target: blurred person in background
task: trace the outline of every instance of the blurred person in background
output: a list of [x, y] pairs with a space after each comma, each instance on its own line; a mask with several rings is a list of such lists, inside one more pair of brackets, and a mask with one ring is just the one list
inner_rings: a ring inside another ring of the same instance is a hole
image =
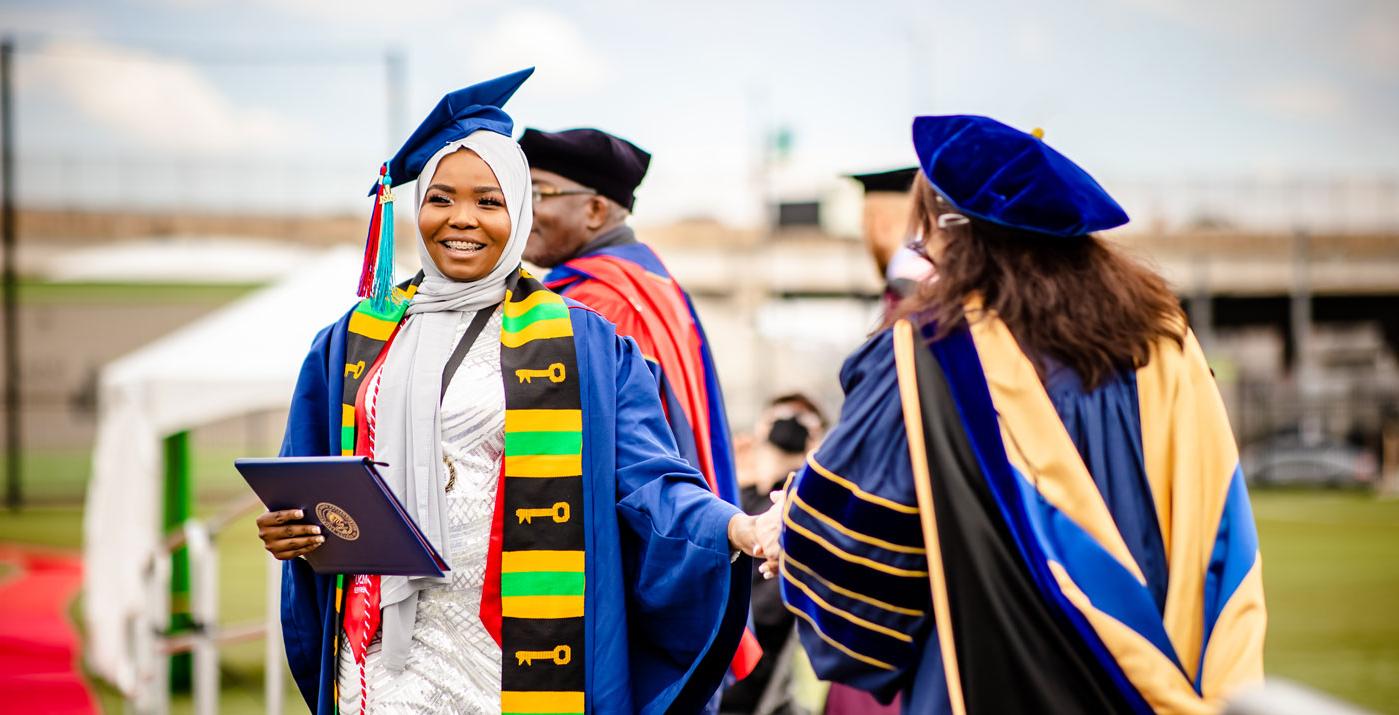
[[[552, 293], [519, 266], [533, 219], [530, 179], [525, 155], [510, 137], [512, 122], [500, 107], [529, 76], [529, 69], [448, 94], [382, 170], [360, 286], [365, 300], [315, 339], [294, 392], [282, 456], [358, 455], [381, 463], [385, 482], [451, 567], [447, 578], [315, 574], [302, 556], [325, 539], [295, 511], [268, 512], [257, 520], [266, 549], [283, 561], [282, 621], [289, 664], [307, 705], [316, 713], [472, 712], [625, 713], [696, 712], [711, 701], [740, 640], [747, 619], [750, 563], [737, 552], [757, 553], [757, 520], [710, 493], [704, 477], [677, 454], [650, 371], [633, 342], [592, 311]], [[392, 186], [415, 179], [420, 274], [398, 288], [392, 287]]]
[[[781, 486], [790, 475], [803, 464], [806, 454], [818, 445], [826, 427], [826, 419], [814, 402], [803, 393], [791, 393], [774, 398], [760, 414], [751, 433], [736, 436], [735, 443], [742, 506], [746, 513], [757, 515], [767, 512], [774, 504], [768, 495]], [[782, 601], [778, 582], [762, 577], [755, 564], [752, 587], [752, 621], [755, 635], [763, 651], [763, 656], [749, 676], [724, 691], [720, 712], [762, 715], [787, 715], [795, 712], [790, 697], [791, 666], [794, 617], [787, 611]]]
[[[659, 394], [681, 455], [703, 474], [711, 489], [723, 499], [737, 506], [739, 500], [729, 428], [722, 393], [703, 327], [689, 297], [652, 249], [640, 242], [627, 222], [635, 205], [635, 192], [649, 168], [651, 155], [625, 139], [589, 127], [549, 133], [529, 127], [519, 141], [529, 160], [534, 190], [534, 223], [523, 259], [549, 271], [542, 281], [552, 290], [592, 308], [616, 325], [618, 334], [634, 339], [657, 379]], [[733, 678], [745, 678], [762, 654], [755, 639], [746, 632], [733, 666]]]
[[870, 691], [885, 701], [900, 693], [908, 713], [1097, 712], [1215, 713], [1230, 694], [1263, 678], [1262, 651], [1266, 623], [1257, 536], [1233, 438], [1216, 385], [1177, 300], [1161, 278], [1094, 234], [1127, 223], [1126, 213], [1087, 173], [1043, 142], [1041, 132], [1024, 133], [983, 116], [915, 118], [912, 136], [921, 168], [915, 208], [926, 252], [936, 271], [845, 364], [840, 375], [846, 396], [839, 420], [787, 490], [780, 564], [783, 593], [818, 676]]
[[922, 239], [920, 226], [910, 218], [916, 199], [914, 181], [918, 171], [917, 166], [879, 172], [848, 175], [861, 184], [864, 194], [862, 213], [862, 236], [877, 269], [885, 282], [883, 301], [886, 312], [893, 309], [898, 302], [914, 292], [919, 284], [932, 274], [932, 265], [916, 247]]

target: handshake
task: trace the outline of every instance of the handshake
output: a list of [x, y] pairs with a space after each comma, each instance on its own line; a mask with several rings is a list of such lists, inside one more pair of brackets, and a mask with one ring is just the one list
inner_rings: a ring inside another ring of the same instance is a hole
[[776, 575], [780, 561], [781, 551], [780, 539], [782, 527], [782, 516], [785, 506], [785, 491], [776, 489], [768, 493], [773, 504], [768, 510], [757, 516], [742, 514], [734, 516], [728, 524], [728, 535], [731, 546], [755, 558], [765, 560], [758, 568], [764, 578], [771, 579]]

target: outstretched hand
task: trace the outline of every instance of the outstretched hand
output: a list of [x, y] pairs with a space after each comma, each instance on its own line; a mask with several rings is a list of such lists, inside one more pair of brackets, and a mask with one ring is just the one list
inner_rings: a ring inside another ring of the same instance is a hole
[[742, 514], [735, 515], [728, 524], [729, 539], [731, 546], [752, 557], [765, 560], [758, 568], [765, 578], [772, 578], [777, 572], [781, 551], [780, 540], [782, 521], [782, 511], [785, 505], [785, 493], [780, 489], [769, 493], [774, 505], [761, 515], [753, 516]]
[[759, 566], [760, 573], [767, 579], [771, 579], [777, 574], [780, 563], [781, 547], [782, 516], [785, 508], [785, 490], [773, 490], [768, 494], [774, 505], [756, 519], [760, 554], [767, 560]]
[[733, 516], [728, 524], [728, 536], [731, 547], [755, 558], [761, 558], [761, 547], [758, 540], [757, 517], [739, 513]]

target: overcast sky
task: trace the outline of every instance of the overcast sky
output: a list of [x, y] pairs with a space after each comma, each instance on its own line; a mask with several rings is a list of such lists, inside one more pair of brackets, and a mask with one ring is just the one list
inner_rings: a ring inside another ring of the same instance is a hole
[[[196, 187], [217, 192], [252, 165], [274, 191], [294, 190], [310, 205], [353, 205], [389, 150], [393, 124], [404, 135], [444, 92], [531, 63], [539, 69], [508, 106], [519, 128], [596, 126], [626, 137], [655, 154], [651, 173], [639, 192], [638, 219], [645, 222], [706, 215], [742, 224], [757, 217], [757, 170], [764, 135], [784, 125], [796, 139], [776, 181], [785, 192], [813, 192], [835, 182], [840, 173], [911, 164], [909, 125], [913, 114], [984, 113], [1021, 128], [1044, 127], [1049, 142], [1107, 181], [1221, 176], [1262, 178], [1399, 175], [1399, 3], [1392, 0], [1103, 0], [850, 3], [774, 0], [675, 3], [604, 0], [562, 3], [389, 2], [374, 0], [3, 0], [0, 26], [20, 41], [17, 67], [20, 152], [37, 187], [80, 194], [121, 186], [120, 195], [136, 202]], [[405, 58], [404, 106], [390, 106], [383, 57], [394, 48]], [[168, 164], [178, 158], [184, 172], [139, 172], [129, 166]]]

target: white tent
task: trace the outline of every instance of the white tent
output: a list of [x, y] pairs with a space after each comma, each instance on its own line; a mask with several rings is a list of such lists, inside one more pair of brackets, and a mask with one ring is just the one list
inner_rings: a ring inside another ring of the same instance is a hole
[[279, 282], [105, 366], [100, 375], [97, 434], [84, 518], [84, 617], [87, 634], [86, 655], [93, 672], [130, 694], [136, 685], [132, 651], [132, 626], [144, 610], [143, 569], [161, 542], [163, 459], [161, 440], [169, 435], [230, 416], [287, 407], [300, 366], [317, 331], [337, 319], [351, 306], [361, 258], [351, 247], [333, 249]]

